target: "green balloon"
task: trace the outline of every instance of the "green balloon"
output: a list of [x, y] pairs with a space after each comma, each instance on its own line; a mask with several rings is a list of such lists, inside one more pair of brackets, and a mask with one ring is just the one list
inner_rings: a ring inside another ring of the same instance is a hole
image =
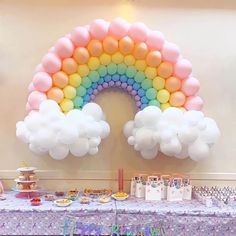
[[127, 67], [125, 64], [118, 64], [117, 69], [118, 74], [120, 74], [121, 75], [126, 73]]
[[141, 84], [142, 88], [146, 90], [147, 89], [151, 88], [152, 86], [152, 80], [148, 79], [144, 79]]
[[101, 65], [98, 70], [99, 75], [102, 77], [106, 75], [107, 73], [107, 67], [103, 65]]
[[149, 105], [160, 107], [160, 102], [158, 100], [154, 99], [154, 100], [149, 101]]
[[134, 77], [137, 72], [138, 71], [134, 68], [136, 67], [130, 66], [129, 66], [126, 71], [126, 73], [127, 77], [132, 78]]
[[82, 80], [82, 84], [85, 88], [89, 88], [90, 87], [92, 83], [90, 79], [88, 78], [90, 77], [83, 77]]
[[107, 66], [107, 70], [108, 74], [112, 75], [116, 73], [117, 71], [117, 65], [113, 63], [112, 63]]
[[84, 96], [86, 94], [86, 90], [83, 86], [79, 86], [76, 90], [76, 94], [79, 96]]
[[91, 71], [88, 76], [92, 82], [97, 82], [99, 80], [100, 76], [98, 72], [96, 71]]
[[83, 104], [83, 99], [81, 98], [82, 97], [76, 96], [73, 101], [75, 107], [77, 108], [81, 108], [81, 107]]
[[139, 71], [140, 72], [137, 72], [134, 78], [136, 82], [141, 83], [145, 78], [145, 77], [144, 73]]
[[155, 99], [157, 95], [157, 91], [153, 88], [149, 88], [146, 92], [146, 97], [150, 100], [151, 100]]

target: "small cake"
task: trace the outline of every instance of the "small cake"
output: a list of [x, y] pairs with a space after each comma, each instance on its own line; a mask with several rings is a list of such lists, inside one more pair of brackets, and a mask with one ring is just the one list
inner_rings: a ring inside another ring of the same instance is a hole
[[86, 197], [81, 197], [80, 199], [80, 203], [83, 204], [89, 204], [90, 202], [90, 198]]
[[102, 203], [106, 203], [110, 201], [110, 197], [106, 196], [102, 196], [99, 198], [99, 202]]
[[64, 196], [65, 193], [62, 191], [56, 191], [55, 194], [58, 198], [59, 197]]
[[41, 199], [39, 198], [34, 198], [30, 200], [32, 206], [39, 206], [41, 203]]

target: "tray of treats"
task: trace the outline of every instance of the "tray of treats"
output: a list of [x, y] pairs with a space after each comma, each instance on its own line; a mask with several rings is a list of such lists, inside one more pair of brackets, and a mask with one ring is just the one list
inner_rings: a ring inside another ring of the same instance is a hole
[[93, 197], [91, 196], [97, 196], [106, 195], [110, 196], [112, 194], [112, 190], [110, 189], [85, 189], [84, 192], [85, 195]]

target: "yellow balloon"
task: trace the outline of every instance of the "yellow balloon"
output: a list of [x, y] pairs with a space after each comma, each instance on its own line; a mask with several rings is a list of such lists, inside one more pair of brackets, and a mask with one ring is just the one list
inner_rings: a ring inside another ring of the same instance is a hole
[[162, 103], [160, 107], [162, 111], [170, 107], [170, 104], [168, 103], [163, 103], [163, 105]]
[[146, 69], [147, 65], [145, 60], [136, 60], [135, 65], [136, 69], [140, 71], [144, 71]]
[[79, 74], [76, 73], [69, 76], [69, 84], [74, 87], [76, 87], [80, 86], [81, 82], [81, 78]]
[[130, 66], [135, 64], [135, 59], [133, 55], [127, 55], [124, 57], [124, 61], [126, 65]]
[[88, 66], [90, 70], [97, 70], [99, 68], [100, 64], [100, 62], [98, 58], [96, 57], [90, 57], [88, 62]]
[[161, 90], [159, 90], [157, 94], [157, 99], [158, 99], [160, 103], [167, 103], [169, 101], [170, 95], [170, 94], [167, 90], [163, 89]]
[[89, 73], [89, 67], [88, 66], [84, 64], [85, 65], [79, 65], [77, 71], [80, 76], [83, 77], [87, 76]]
[[115, 64], [119, 64], [123, 62], [124, 57], [122, 53], [118, 52], [116, 52], [116, 53], [112, 55], [112, 60]]
[[76, 95], [76, 89], [73, 87], [69, 85], [67, 86], [63, 89], [64, 97], [69, 99], [73, 99]]
[[74, 107], [74, 106], [73, 102], [69, 99], [65, 99], [67, 98], [63, 99], [63, 100], [60, 104], [60, 106], [63, 112], [67, 112], [73, 109]]
[[102, 65], [106, 65], [110, 64], [111, 60], [111, 56], [109, 54], [103, 53], [99, 58], [100, 62]]
[[155, 77], [153, 80], [153, 87], [158, 90], [160, 90], [164, 88], [165, 86], [165, 79], [164, 79], [160, 77]]
[[156, 68], [152, 67], [146, 67], [145, 72], [146, 77], [149, 79], [154, 79], [156, 77], [157, 73], [157, 72]]

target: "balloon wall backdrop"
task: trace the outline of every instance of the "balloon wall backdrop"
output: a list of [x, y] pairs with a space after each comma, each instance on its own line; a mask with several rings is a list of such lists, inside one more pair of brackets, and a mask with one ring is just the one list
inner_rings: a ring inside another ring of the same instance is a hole
[[147, 159], [155, 158], [159, 149], [167, 155], [183, 158], [189, 156], [195, 160], [204, 159], [209, 153], [209, 148], [215, 143], [219, 133], [217, 126], [213, 120], [204, 117], [201, 111], [204, 101], [197, 95], [199, 88], [199, 81], [192, 76], [192, 64], [181, 56], [179, 48], [174, 44], [167, 41], [161, 32], [150, 30], [141, 22], [130, 24], [123, 19], [117, 18], [110, 22], [100, 19], [95, 20], [89, 25], [75, 28], [71, 33], [59, 39], [43, 58], [38, 66], [32, 82], [29, 86], [29, 94], [26, 108], [28, 113], [25, 120], [17, 123], [17, 136], [27, 143], [32, 151], [43, 154], [48, 153], [55, 159], [64, 159], [70, 151], [74, 156], [82, 156], [88, 153], [92, 155], [97, 153], [101, 139], [106, 137], [110, 130], [102, 110], [98, 105], [92, 102], [99, 92], [110, 87], [115, 87], [125, 90], [135, 99], [137, 108], [140, 112], [136, 114], [134, 121], [128, 122], [125, 126], [124, 131], [129, 143]]

